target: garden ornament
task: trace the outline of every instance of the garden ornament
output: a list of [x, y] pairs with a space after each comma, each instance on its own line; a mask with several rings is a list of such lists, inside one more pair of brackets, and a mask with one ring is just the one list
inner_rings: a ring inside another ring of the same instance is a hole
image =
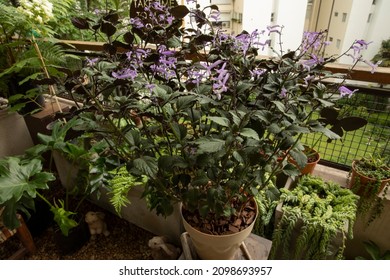
[[149, 240], [148, 245], [151, 249], [151, 253], [154, 260], [164, 260], [170, 259], [168, 260], [173, 260], [178, 258], [181, 251], [180, 248], [177, 247], [169, 243], [168, 237], [164, 236], [156, 236]]
[[93, 239], [94, 237], [95, 239], [95, 235], [102, 234], [104, 234], [104, 236], [107, 236], [111, 233], [107, 230], [107, 226], [104, 220], [105, 214], [101, 212], [94, 212], [90, 211], [86, 213], [85, 218], [85, 222], [88, 224], [90, 233]]

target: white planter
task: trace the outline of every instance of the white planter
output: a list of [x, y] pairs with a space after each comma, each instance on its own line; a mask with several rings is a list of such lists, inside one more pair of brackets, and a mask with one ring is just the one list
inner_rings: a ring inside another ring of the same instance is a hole
[[0, 110], [0, 157], [19, 155], [24, 154], [25, 150], [33, 146], [33, 142], [25, 122], [24, 118], [20, 115], [14, 112], [9, 112], [8, 109]]
[[[141, 198], [143, 191], [143, 186], [139, 185], [130, 190], [128, 194], [128, 198], [131, 203], [121, 209], [121, 217], [131, 223], [158, 236], [167, 236], [172, 243], [179, 245], [181, 233], [183, 232], [180, 215], [179, 206], [175, 207], [173, 214], [165, 218], [156, 214], [155, 211], [150, 211], [147, 206], [145, 199]], [[101, 195], [99, 199], [93, 197], [93, 202], [103, 208], [113, 213], [116, 213], [113, 207], [109, 201], [109, 198], [105, 190], [101, 190]]]
[[[181, 216], [184, 228], [188, 233], [190, 237], [197, 254], [201, 259], [206, 260], [217, 260], [234, 259], [235, 256], [241, 245], [244, 241], [251, 233], [253, 229], [255, 222], [253, 223], [243, 230], [233, 234], [221, 235], [213, 235], [204, 233], [194, 228], [188, 223], [186, 221], [182, 215]], [[258, 214], [258, 210], [256, 207], [256, 216], [254, 220], [255, 221]]]

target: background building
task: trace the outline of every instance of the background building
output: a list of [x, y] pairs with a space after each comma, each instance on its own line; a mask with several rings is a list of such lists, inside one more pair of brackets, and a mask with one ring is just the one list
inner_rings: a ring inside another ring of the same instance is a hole
[[[388, 14], [390, 10], [390, 0], [269, 0], [198, 0], [199, 5], [204, 6], [215, 4], [219, 6], [221, 14], [221, 20], [220, 24], [227, 34], [238, 34], [243, 30], [250, 32], [256, 29], [265, 30], [267, 26], [278, 25], [283, 25], [283, 50], [294, 49], [299, 45], [304, 30], [311, 31], [329, 30], [328, 39], [332, 44], [327, 47], [325, 55], [336, 55], [348, 49], [356, 39], [363, 39], [368, 42], [372, 42], [364, 55], [371, 60], [380, 48], [381, 42], [390, 38], [390, 30], [386, 27], [390, 26], [390, 18]], [[274, 37], [270, 44], [278, 50], [278, 38]], [[347, 57], [337, 62], [344, 63], [352, 63]], [[270, 50], [266, 50], [262, 55], [271, 55]]]

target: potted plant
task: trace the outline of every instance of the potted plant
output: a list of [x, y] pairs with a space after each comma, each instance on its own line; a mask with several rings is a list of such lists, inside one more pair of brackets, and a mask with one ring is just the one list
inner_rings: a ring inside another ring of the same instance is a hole
[[273, 259], [318, 259], [343, 258], [343, 253], [345, 246], [345, 242], [347, 238], [353, 238], [353, 227], [356, 217], [358, 197], [349, 190], [341, 187], [341, 186], [332, 182], [326, 182], [322, 178], [309, 175], [305, 175], [298, 180], [287, 187], [281, 189], [280, 203], [276, 210], [276, 214], [275, 229], [272, 240], [273, 241], [270, 256]]
[[53, 19], [53, 4], [47, 0], [39, 1], [28, 1], [15, 1], [12, 6], [0, 3], [0, 75], [0, 95], [8, 99], [11, 106], [11, 110], [19, 112], [23, 115], [32, 114], [45, 107], [45, 102], [44, 93], [55, 95], [57, 91], [49, 81], [54, 76], [59, 78], [63, 75], [59, 69], [64, 65], [76, 65], [75, 61], [79, 60], [76, 56], [70, 55], [65, 53], [63, 48], [59, 45], [53, 37], [53, 31], [47, 22]]
[[[319, 113], [321, 122], [340, 137], [339, 140], [342, 141], [347, 132], [356, 130], [361, 128], [367, 124], [367, 120], [363, 118], [354, 116], [350, 116], [348, 112], [342, 109], [338, 109], [333, 107], [324, 107]], [[321, 140], [323, 135], [319, 135], [317, 139], [314, 142], [314, 134], [312, 144], [308, 145], [308, 140], [304, 146], [304, 152], [307, 158], [307, 164], [303, 166], [299, 166], [302, 175], [312, 174], [317, 164], [320, 160], [320, 154], [316, 149]], [[328, 137], [327, 142], [331, 142], [334, 140]], [[292, 163], [297, 164], [292, 158], [291, 160]]]
[[[70, 74], [64, 86], [71, 93], [83, 97], [83, 106], [74, 114], [84, 122], [84, 131], [104, 140], [130, 174], [136, 177], [148, 176], [143, 195], [151, 208], [161, 215], [168, 216], [177, 204], [182, 204], [184, 224], [192, 224], [201, 235], [213, 233], [214, 238], [232, 236], [245, 229], [249, 232], [258, 213], [258, 209], [252, 198], [280, 173], [290, 176], [300, 175], [297, 167], [286, 159], [290, 156], [302, 167], [308, 161], [300, 139], [302, 134], [320, 132], [330, 138], [339, 139], [338, 135], [329, 129], [315, 113], [325, 107], [330, 107], [341, 96], [354, 94], [339, 83], [324, 84], [322, 80], [341, 76], [324, 71], [323, 67], [329, 62], [335, 61], [336, 57], [319, 58], [325, 44], [326, 32], [306, 33], [301, 45], [296, 50], [287, 53], [282, 50], [271, 60], [257, 58], [259, 47], [267, 47], [269, 36], [264, 32], [256, 31], [252, 33], [244, 32], [236, 36], [227, 35], [213, 25], [214, 18], [218, 19], [218, 7], [214, 5], [202, 9], [198, 6], [190, 10], [184, 5], [168, 8], [158, 2], [152, 2], [139, 15], [123, 21], [113, 12], [107, 13], [92, 23], [89, 19], [75, 18], [73, 22], [77, 28], [99, 33], [107, 38], [101, 57], [88, 58], [80, 76], [76, 73]], [[353, 45], [355, 62], [360, 60], [361, 40]], [[193, 18], [193, 26], [182, 29], [182, 19], [189, 15]], [[283, 29], [275, 27], [269, 33], [281, 34]], [[233, 257], [217, 255], [216, 259]], [[208, 242], [208, 252], [211, 245], [219, 242]], [[241, 239], [233, 248], [238, 248]], [[200, 257], [209, 257], [199, 252]]]
[[349, 176], [349, 180], [348, 187], [355, 193], [361, 197], [359, 204], [359, 213], [364, 216], [370, 213], [368, 223], [369, 224], [374, 220], [381, 215], [383, 208], [383, 201], [386, 197], [390, 180], [390, 168], [381, 157], [376, 157], [373, 156], [369, 157], [364, 157], [353, 161], [351, 170]]
[[29, 217], [31, 211], [34, 211], [35, 207], [35, 198], [39, 195], [39, 191], [48, 189], [48, 183], [54, 180], [55, 178], [53, 174], [42, 170], [42, 165], [40, 160], [36, 158], [25, 158], [21, 156], [12, 156], [8, 157], [0, 158], [0, 208], [4, 208], [2, 215], [4, 225], [11, 230], [17, 228], [20, 224], [16, 214], [19, 212], [24, 214]]

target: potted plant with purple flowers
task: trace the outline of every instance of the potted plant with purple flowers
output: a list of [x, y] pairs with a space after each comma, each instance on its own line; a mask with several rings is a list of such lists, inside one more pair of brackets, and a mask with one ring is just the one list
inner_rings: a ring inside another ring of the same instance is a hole
[[[286, 158], [291, 157], [302, 167], [307, 160], [300, 138], [303, 134], [320, 132], [332, 139], [339, 138], [315, 112], [332, 107], [337, 99], [354, 94], [343, 85], [347, 74], [333, 74], [324, 70], [325, 64], [336, 61], [337, 57], [324, 58], [320, 56], [326, 43], [326, 32], [305, 33], [301, 45], [291, 52], [277, 52], [269, 59], [258, 58], [259, 49], [267, 46], [270, 34], [263, 31], [243, 32], [235, 36], [225, 34], [212, 23], [218, 18], [218, 7], [214, 5], [202, 8], [198, 5], [190, 9], [183, 5], [168, 7], [152, 1], [142, 12], [125, 20], [111, 11], [92, 23], [91, 19], [75, 18], [72, 22], [81, 29], [98, 32], [107, 38], [103, 52], [99, 57], [88, 58], [82, 72], [69, 75], [64, 87], [72, 94], [83, 98], [84, 103], [74, 116], [84, 121], [82, 129], [97, 139], [104, 139], [130, 173], [136, 177], [147, 176], [143, 197], [147, 200], [151, 209], [164, 216], [170, 215], [177, 203], [181, 203], [185, 229], [196, 228], [191, 232], [223, 239], [221, 246], [226, 247], [225, 238], [245, 231], [248, 236], [258, 213], [253, 197], [281, 173], [291, 176], [299, 176], [299, 169]], [[230, 256], [212, 255], [196, 249], [200, 258], [232, 258], [244, 236], [232, 248]], [[365, 45], [357, 41], [352, 45], [354, 64], [351, 69], [361, 60], [360, 51]], [[191, 17], [193, 26], [183, 27], [182, 22], [187, 15]], [[212, 251], [211, 246], [222, 242], [206, 241], [207, 252]], [[274, 27], [269, 32], [282, 36], [282, 28]], [[194, 243], [196, 237], [190, 233]], [[338, 83], [331, 79], [338, 78]]]

